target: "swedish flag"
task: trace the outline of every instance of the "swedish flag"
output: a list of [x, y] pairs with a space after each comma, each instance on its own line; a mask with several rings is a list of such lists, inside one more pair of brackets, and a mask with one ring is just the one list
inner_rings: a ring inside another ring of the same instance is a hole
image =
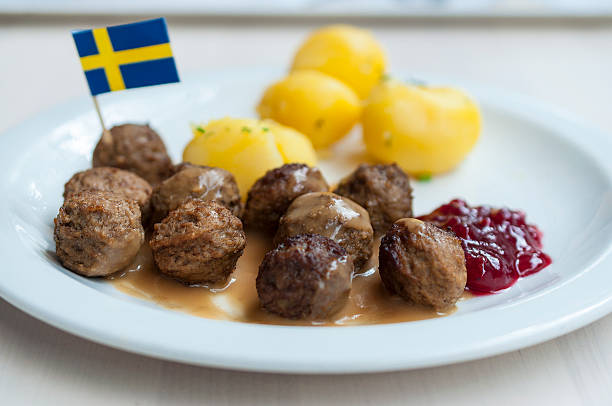
[[179, 78], [169, 41], [165, 18], [160, 18], [146, 21], [90, 30], [81, 30], [72, 32], [81, 63], [92, 95], [132, 88], [177, 82]]

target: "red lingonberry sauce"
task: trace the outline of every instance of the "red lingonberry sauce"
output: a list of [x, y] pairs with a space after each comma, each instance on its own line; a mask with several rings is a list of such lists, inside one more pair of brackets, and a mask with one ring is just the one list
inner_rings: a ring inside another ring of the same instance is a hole
[[486, 206], [470, 207], [464, 200], [454, 200], [449, 203], [441, 206], [429, 214], [418, 218], [433, 223], [443, 228], [450, 228], [461, 240], [465, 254], [467, 273], [467, 289], [476, 293], [490, 293], [509, 287], [521, 277], [537, 272], [551, 264], [552, 260], [548, 255], [541, 251], [542, 245], [541, 241], [542, 233], [536, 226], [527, 223], [525, 213], [504, 208], [497, 209]]

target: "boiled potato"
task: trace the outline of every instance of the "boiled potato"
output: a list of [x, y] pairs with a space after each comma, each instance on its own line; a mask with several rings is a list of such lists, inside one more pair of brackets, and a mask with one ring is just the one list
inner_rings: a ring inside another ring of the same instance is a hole
[[305, 163], [311, 166], [316, 165], [316, 155], [309, 139], [299, 132], [269, 120], [223, 118], [211, 121], [207, 124], [193, 127], [194, 137], [185, 148], [183, 154], [183, 161], [196, 164], [219, 167], [227, 170], [235, 176], [240, 191], [244, 199], [253, 183], [267, 171], [291, 162]]
[[285, 125], [296, 129], [310, 138], [315, 148], [323, 148], [338, 140], [343, 136], [355, 125], [359, 118], [361, 110], [360, 101], [356, 94], [344, 83], [332, 77], [317, 71], [304, 70], [294, 72], [278, 82], [271, 85], [265, 92], [257, 108], [260, 118], [268, 118]]
[[[294, 129], [275, 123], [273, 124], [274, 132], [274, 136], [280, 153], [285, 163], [306, 163], [312, 166], [316, 165], [317, 158], [311, 141], [306, 136]], [[268, 122], [271, 120], [264, 120], [264, 122]]]
[[364, 108], [362, 118], [363, 136], [368, 152], [379, 160], [387, 163], [396, 162], [408, 172], [418, 176], [446, 172], [460, 163], [475, 145], [480, 133], [480, 115], [477, 105], [461, 90], [443, 87], [414, 86], [394, 81], [386, 81], [373, 90]]
[[382, 48], [369, 31], [346, 25], [333, 25], [317, 30], [301, 45], [294, 58], [291, 70], [310, 69], [317, 70], [339, 79], [350, 86], [358, 95], [361, 99], [365, 99], [369, 94], [372, 88], [379, 82], [385, 71], [385, 55]]

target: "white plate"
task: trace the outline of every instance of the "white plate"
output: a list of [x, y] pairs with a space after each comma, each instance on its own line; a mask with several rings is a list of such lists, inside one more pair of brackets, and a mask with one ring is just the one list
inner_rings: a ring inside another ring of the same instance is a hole
[[[96, 342], [142, 354], [194, 364], [258, 371], [325, 373], [380, 371], [441, 365], [498, 354], [548, 340], [591, 322], [612, 310], [612, 259], [604, 259], [612, 244], [612, 143], [609, 137], [525, 99], [481, 87], [462, 84], [481, 104], [484, 120], [483, 134], [475, 150], [457, 171], [427, 183], [415, 183], [416, 212], [422, 214], [455, 197], [463, 197], [473, 204], [505, 205], [526, 210], [529, 220], [539, 225], [544, 232], [544, 250], [552, 256], [554, 264], [539, 273], [523, 279], [505, 292], [461, 302], [458, 311], [449, 317], [408, 323], [349, 327], [292, 327], [259, 325], [203, 319], [164, 309], [121, 293], [103, 281], [85, 279], [61, 268], [53, 256], [52, 222], [62, 201], [63, 184], [75, 171], [89, 167], [92, 149], [100, 133], [90, 99], [84, 98], [42, 114], [2, 135], [0, 139], [0, 170], [3, 175], [0, 220], [4, 225], [0, 240], [0, 252], [4, 261], [0, 274], [0, 295], [11, 303], [47, 323]], [[254, 116], [253, 108], [264, 86], [282, 75], [281, 71], [251, 69], [201, 74], [179, 84], [106, 95], [100, 99], [108, 123], [150, 121], [165, 139], [174, 158], [178, 158], [190, 135], [188, 122], [224, 116]], [[332, 182], [351, 170], [350, 159], [320, 165]], [[343, 154], [360, 151], [359, 136], [353, 136], [337, 148]]]

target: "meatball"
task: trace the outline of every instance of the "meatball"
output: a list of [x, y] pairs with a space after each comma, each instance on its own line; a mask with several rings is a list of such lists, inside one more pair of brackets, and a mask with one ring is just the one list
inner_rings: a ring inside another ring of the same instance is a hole
[[146, 222], [150, 213], [150, 200], [152, 189], [148, 182], [137, 175], [131, 172], [111, 167], [97, 167], [76, 173], [65, 185], [64, 190], [64, 199], [68, 198], [77, 193], [84, 191], [93, 191], [112, 192], [126, 199], [130, 199], [136, 201], [140, 208], [142, 214], [143, 222]]
[[181, 163], [174, 165], [173, 164], [171, 175], [173, 175], [183, 170], [183, 169], [197, 167], [205, 167], [205, 166], [189, 163], [191, 162], [181, 162]]
[[340, 182], [334, 193], [350, 198], [368, 211], [374, 231], [380, 234], [384, 234], [396, 220], [413, 216], [411, 189], [409, 178], [403, 170], [395, 164], [389, 165], [374, 165], [362, 164], [351, 174]]
[[226, 281], [234, 269], [238, 258], [242, 255], [246, 242], [246, 238], [241, 221], [226, 208], [214, 201], [204, 201], [197, 199], [187, 201], [171, 212], [161, 223], [155, 224], [153, 236], [149, 242], [153, 253], [154, 260], [160, 271], [164, 274], [188, 284], [210, 284]]
[[286, 318], [297, 319], [324, 319], [342, 308], [350, 292], [353, 264], [345, 249], [331, 239], [315, 234], [304, 234], [288, 238], [273, 250], [267, 253], [259, 268], [259, 272], [256, 281], [256, 287], [261, 304], [268, 311]]
[[108, 132], [104, 133], [95, 148], [93, 154], [93, 167], [106, 166], [115, 167], [133, 172], [146, 180], [154, 186], [172, 174], [172, 163], [165, 146], [159, 135], [147, 125], [126, 124], [114, 127]]
[[266, 234], [272, 235], [276, 232], [280, 218], [284, 214], [291, 203], [298, 196], [311, 192], [326, 192], [330, 188], [319, 170], [303, 164], [292, 163], [270, 170], [262, 177], [258, 179], [248, 193], [244, 220], [246, 228], [258, 230]]
[[129, 265], [136, 255], [144, 241], [144, 232], [141, 222], [141, 214], [138, 204], [132, 200], [127, 200], [113, 193], [93, 191], [84, 191], [69, 196], [64, 202], [55, 221], [54, 238], [56, 245], [56, 252], [62, 264], [67, 268], [82, 275], [91, 277], [108, 275], [120, 270]]
[[219, 168], [190, 165], [184, 165], [182, 169], [155, 187], [151, 199], [155, 222], [160, 221], [167, 216], [170, 211], [175, 209], [184, 202], [193, 198], [206, 201], [213, 200], [226, 207], [236, 216], [240, 216], [242, 205], [241, 198], [236, 181], [231, 173], [223, 169]]
[[460, 241], [452, 232], [444, 230], [432, 224], [410, 218], [397, 220], [382, 239], [379, 254], [379, 271], [383, 284], [390, 292], [395, 293], [407, 301], [432, 307], [438, 311], [446, 310], [454, 305], [465, 289], [467, 277], [464, 254]]
[[367, 211], [351, 200], [329, 192], [314, 192], [300, 196], [293, 201], [279, 223], [279, 227], [275, 237], [275, 244], [280, 243], [288, 237], [303, 234], [319, 234], [332, 239], [344, 248], [352, 259], [356, 271], [360, 271], [372, 255], [373, 243], [373, 231]]

